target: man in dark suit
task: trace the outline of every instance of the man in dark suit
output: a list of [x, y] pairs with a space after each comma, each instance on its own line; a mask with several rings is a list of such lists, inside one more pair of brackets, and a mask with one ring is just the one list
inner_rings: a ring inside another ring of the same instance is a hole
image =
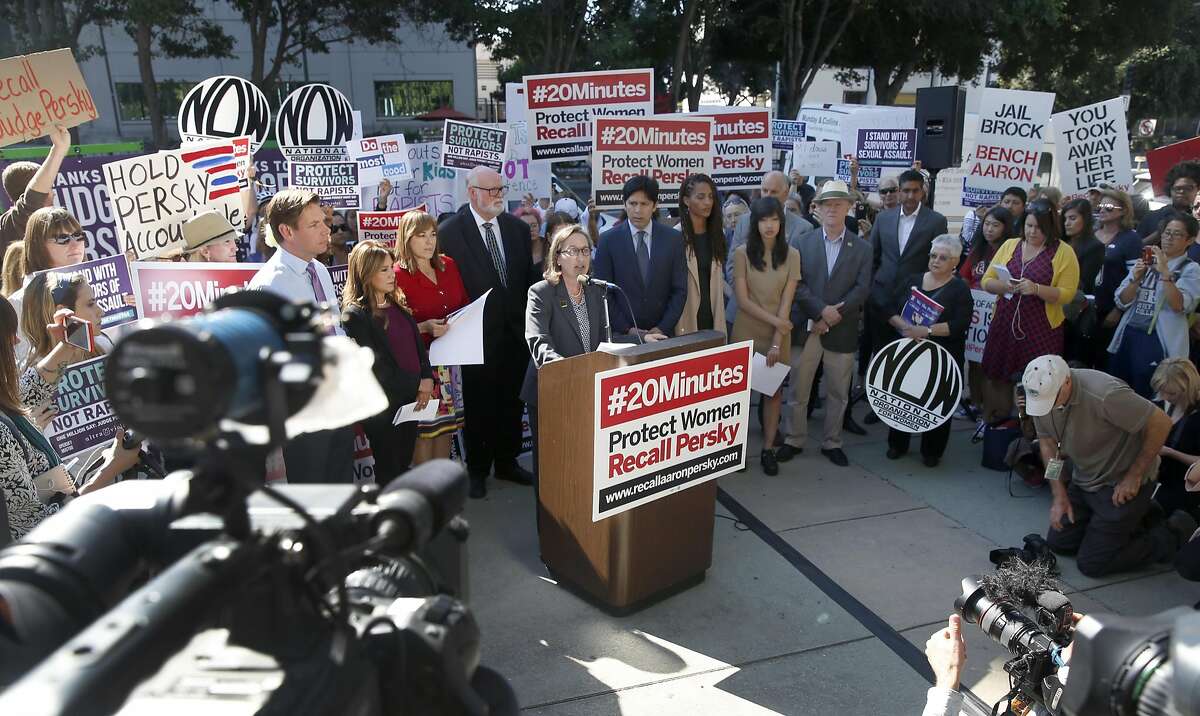
[[652, 220], [657, 207], [659, 186], [655, 178], [636, 176], [627, 181], [623, 188], [624, 205], [628, 220], [602, 234], [596, 255], [594, 270], [597, 278], [615, 283], [623, 290], [634, 312], [631, 316], [623, 299], [612, 292], [609, 296], [611, 323], [614, 333], [640, 334], [645, 341], [657, 341], [673, 335], [686, 299], [686, 265], [680, 231]]
[[846, 466], [849, 462], [841, 447], [841, 435], [856, 351], [861, 317], [871, 285], [872, 251], [867, 241], [846, 230], [845, 219], [852, 205], [850, 193], [844, 181], [827, 181], [814, 200], [822, 226], [803, 235], [800, 240], [802, 278], [797, 287], [792, 317], [793, 339], [791, 383], [793, 394], [792, 432], [776, 452], [776, 460], [783, 462], [802, 452], [807, 436], [807, 410], [812, 382], [818, 366], [823, 366], [827, 394], [821, 452], [835, 465]]
[[518, 394], [530, 359], [524, 336], [527, 291], [535, 279], [531, 255], [531, 238], [528, 224], [504, 211], [506, 187], [500, 174], [486, 167], [475, 167], [467, 176], [469, 203], [437, 228], [441, 250], [456, 262], [471, 301], [492, 289], [485, 306], [483, 332], [484, 364], [462, 366], [465, 419], [464, 434], [471, 498], [486, 496], [486, 479], [494, 464], [496, 478], [531, 485], [533, 476], [516, 463], [521, 448], [523, 404]]
[[[922, 204], [926, 196], [925, 176], [919, 171], [910, 168], [899, 175], [900, 203], [897, 207], [881, 212], [872, 227], [870, 238], [874, 254], [874, 276], [867, 311], [868, 326], [873, 354], [895, 339], [895, 331], [888, 323], [892, 310], [889, 305], [897, 288], [897, 282], [914, 273], [924, 272], [927, 267], [932, 239], [948, 232], [946, 217]], [[870, 412], [865, 421], [870, 424], [878, 423], [878, 418]]]

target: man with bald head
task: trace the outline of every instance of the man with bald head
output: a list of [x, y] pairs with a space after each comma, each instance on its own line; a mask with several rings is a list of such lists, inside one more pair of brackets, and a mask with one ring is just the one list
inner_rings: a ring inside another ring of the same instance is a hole
[[[783, 172], [773, 170], [764, 174], [760, 184], [760, 196], [776, 198], [782, 205], [786, 202], [792, 188], [790, 180]], [[785, 212], [786, 227], [785, 234], [788, 243], [799, 250], [799, 241], [801, 236], [814, 228], [813, 224], [793, 212]], [[750, 215], [748, 211], [740, 217], [734, 229], [728, 249], [727, 255], [732, 257], [735, 250], [746, 243], [749, 231]], [[725, 261], [725, 278], [728, 298], [726, 310], [726, 321], [731, 324], [736, 316], [737, 305], [733, 290], [733, 260]]]
[[518, 396], [530, 356], [524, 337], [527, 290], [535, 282], [529, 224], [504, 211], [507, 188], [500, 174], [486, 167], [476, 167], [467, 174], [468, 203], [438, 227], [438, 239], [441, 251], [455, 261], [471, 301], [492, 290], [485, 305], [483, 330], [484, 364], [462, 366], [463, 395], [465, 412], [464, 438], [471, 498], [486, 497], [486, 479], [493, 469], [497, 478], [527, 485], [532, 483], [532, 475], [517, 464], [522, 438], [522, 402]]

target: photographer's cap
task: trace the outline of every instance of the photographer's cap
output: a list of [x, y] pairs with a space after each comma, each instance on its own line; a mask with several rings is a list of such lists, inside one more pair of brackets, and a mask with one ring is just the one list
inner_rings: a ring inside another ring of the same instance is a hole
[[1048, 415], [1053, 408], [1059, 391], [1069, 376], [1070, 370], [1063, 358], [1057, 355], [1044, 355], [1036, 358], [1027, 365], [1021, 381], [1026, 393], [1026, 414], [1037, 417]]

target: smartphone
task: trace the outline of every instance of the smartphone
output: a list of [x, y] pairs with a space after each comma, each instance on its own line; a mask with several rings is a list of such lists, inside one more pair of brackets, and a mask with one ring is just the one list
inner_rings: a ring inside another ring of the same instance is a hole
[[94, 336], [92, 322], [72, 316], [67, 318], [64, 325], [65, 331], [65, 342], [90, 353], [94, 351]]
[[1144, 246], [1142, 252], [1142, 261], [1148, 266], [1153, 265], [1154, 261], [1154, 257], [1153, 248], [1149, 246]]

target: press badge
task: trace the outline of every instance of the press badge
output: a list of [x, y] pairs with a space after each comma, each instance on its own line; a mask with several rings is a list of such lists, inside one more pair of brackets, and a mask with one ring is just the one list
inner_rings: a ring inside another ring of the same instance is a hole
[[1048, 461], [1044, 474], [1044, 478], [1048, 480], [1058, 481], [1060, 480], [1064, 464], [1064, 461], [1058, 458], [1053, 458]]

